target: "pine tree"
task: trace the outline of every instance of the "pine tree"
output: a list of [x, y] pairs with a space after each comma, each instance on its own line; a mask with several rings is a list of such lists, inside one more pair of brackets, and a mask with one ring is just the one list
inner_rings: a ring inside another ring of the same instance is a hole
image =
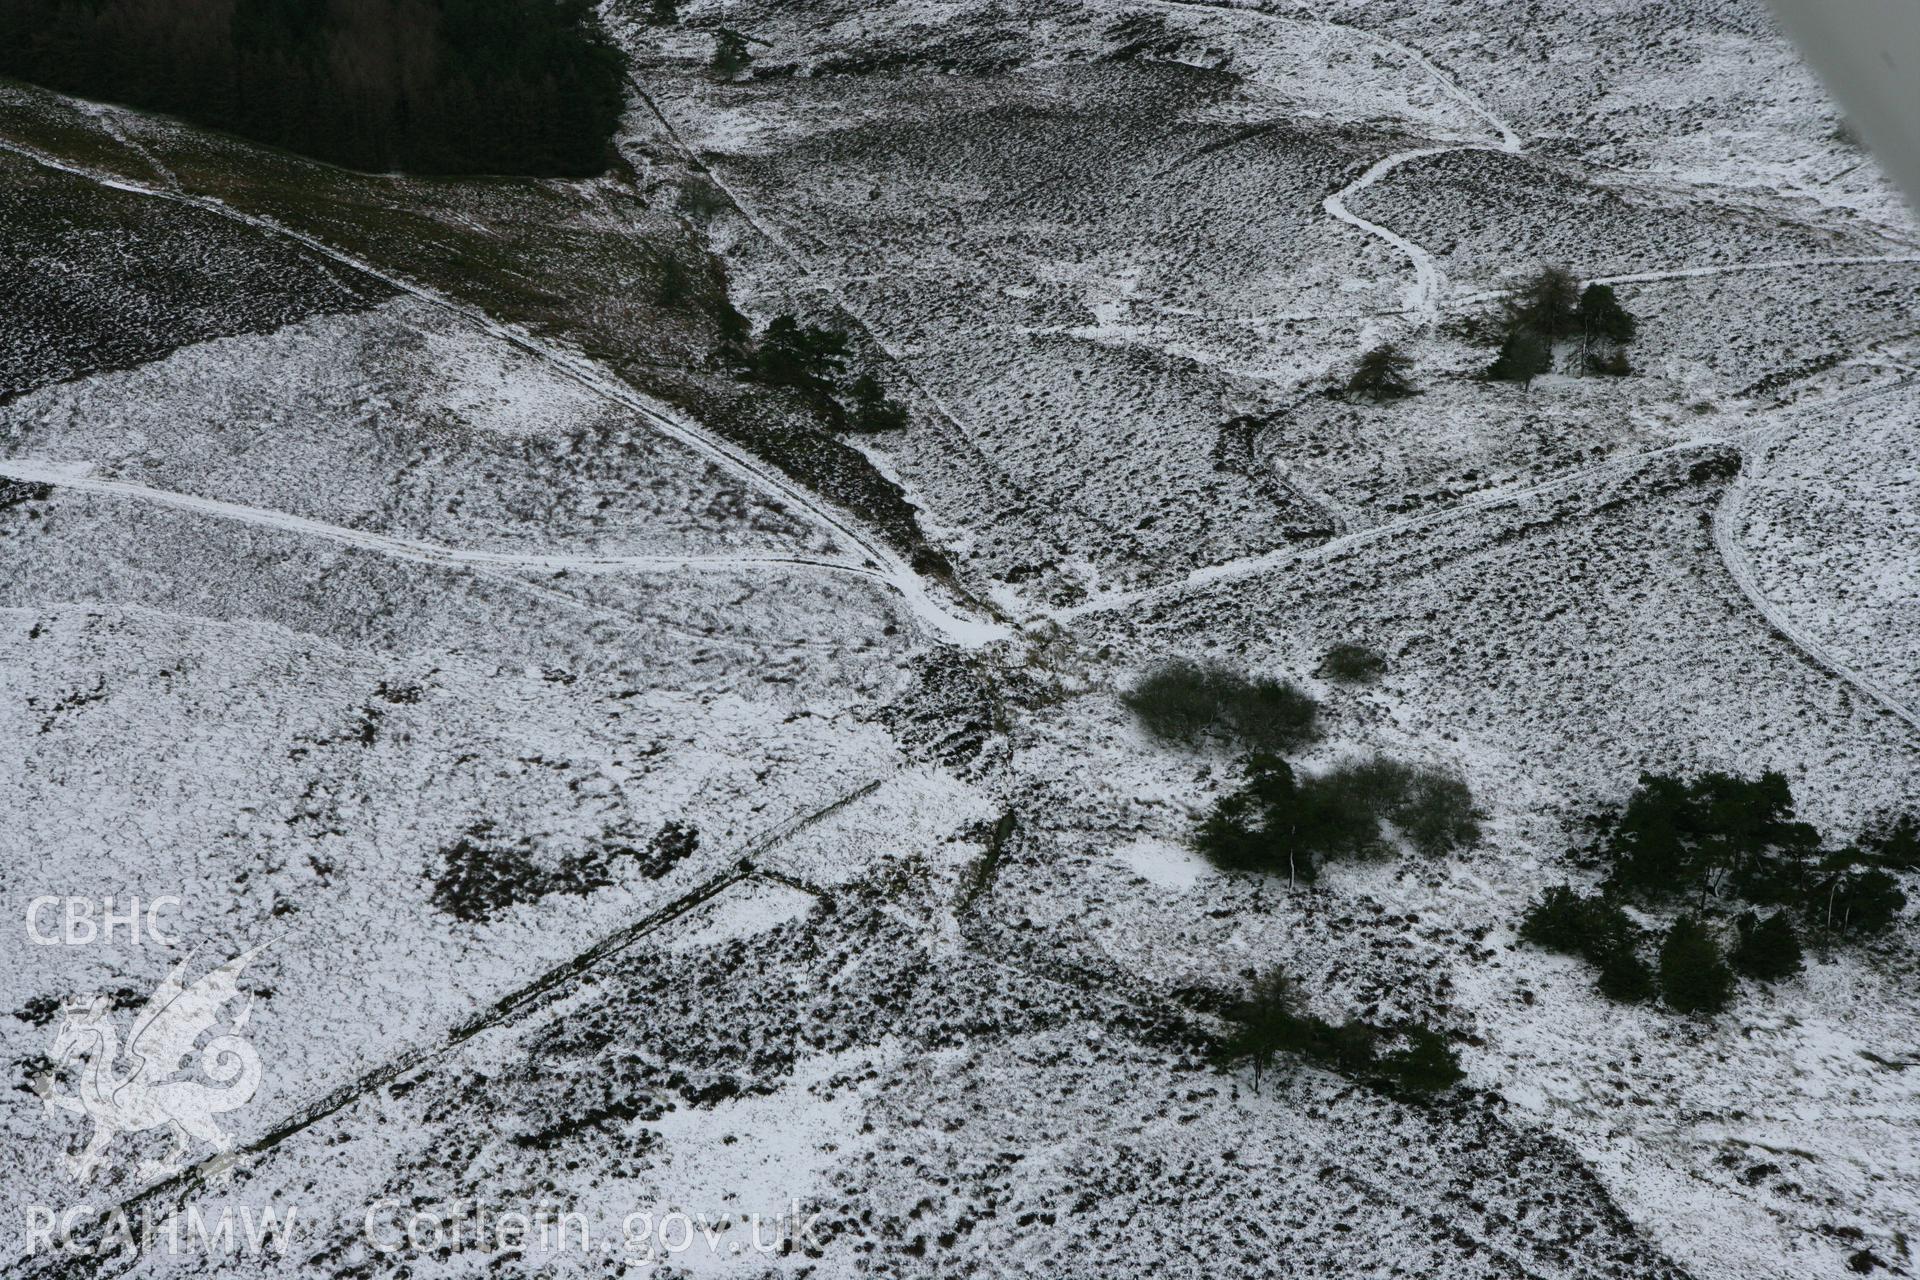
[[1257, 978], [1249, 998], [1230, 1007], [1227, 1017], [1236, 1025], [1220, 1045], [1220, 1057], [1228, 1063], [1247, 1062], [1254, 1068], [1254, 1090], [1258, 1093], [1262, 1078], [1277, 1054], [1300, 1049], [1310, 1033], [1310, 1023], [1297, 1013], [1298, 992], [1290, 977], [1278, 966]]
[[733, 79], [745, 70], [752, 62], [752, 55], [745, 37], [737, 31], [729, 28], [721, 28], [715, 32], [715, 45], [710, 65], [715, 73], [725, 79]]
[[863, 373], [853, 384], [850, 392], [853, 403], [851, 425], [855, 431], [874, 432], [902, 429], [908, 425], [908, 416], [904, 405], [885, 396], [883, 385], [872, 374]]
[[1532, 329], [1549, 343], [1572, 337], [1577, 333], [1580, 295], [1578, 283], [1569, 271], [1559, 267], [1548, 265], [1526, 280], [1508, 303], [1510, 329]]
[[1637, 321], [1620, 305], [1614, 290], [1608, 285], [1596, 283], [1587, 286], [1580, 296], [1578, 311], [1578, 321], [1583, 335], [1589, 340], [1624, 345], [1632, 341], [1637, 332]]
[[1733, 991], [1733, 975], [1722, 958], [1719, 947], [1705, 927], [1691, 915], [1683, 915], [1674, 922], [1661, 947], [1659, 959], [1660, 986], [1667, 1005], [1682, 1013], [1712, 1014], [1725, 1007]]
[[1344, 387], [1348, 399], [1366, 399], [1377, 403], [1406, 397], [1416, 393], [1407, 376], [1413, 361], [1396, 344], [1389, 343], [1373, 348], [1361, 357]]
[[1581, 295], [1577, 318], [1581, 335], [1581, 360], [1586, 372], [1614, 376], [1625, 376], [1632, 372], [1623, 349], [1635, 336], [1637, 325], [1633, 317], [1623, 309], [1610, 285], [1589, 284]]
[[676, 24], [679, 20], [678, 4], [676, 0], [652, 0], [649, 13], [650, 20], [654, 25], [667, 26]]
[[1550, 370], [1552, 366], [1551, 348], [1540, 332], [1530, 327], [1522, 326], [1512, 329], [1508, 334], [1499, 354], [1487, 375], [1491, 380], [1516, 382], [1529, 386], [1535, 377]]
[[1779, 981], [1800, 972], [1803, 966], [1802, 948], [1792, 924], [1785, 912], [1777, 912], [1763, 921], [1757, 919], [1753, 912], [1745, 912], [1737, 921], [1740, 937], [1731, 954], [1732, 964], [1738, 972], [1765, 982]]

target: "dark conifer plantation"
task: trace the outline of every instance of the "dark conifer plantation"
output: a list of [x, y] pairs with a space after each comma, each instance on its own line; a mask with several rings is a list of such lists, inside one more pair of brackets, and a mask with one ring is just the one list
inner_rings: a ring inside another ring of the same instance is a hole
[[0, 0], [0, 73], [86, 97], [160, 111], [363, 171], [584, 176], [603, 170], [622, 103], [621, 60], [592, 27], [588, 0]]

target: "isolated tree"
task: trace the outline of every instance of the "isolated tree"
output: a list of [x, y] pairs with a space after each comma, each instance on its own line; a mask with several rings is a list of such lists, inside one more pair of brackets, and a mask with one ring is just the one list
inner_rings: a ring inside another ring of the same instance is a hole
[[1579, 332], [1580, 289], [1577, 280], [1564, 268], [1547, 265], [1525, 280], [1508, 301], [1509, 330], [1532, 329], [1549, 343], [1573, 337]]
[[1762, 921], [1752, 912], [1744, 912], [1736, 922], [1740, 937], [1730, 956], [1733, 967], [1742, 974], [1766, 982], [1779, 981], [1800, 972], [1803, 966], [1802, 948], [1791, 921], [1785, 912], [1777, 912]]
[[751, 64], [752, 56], [746, 37], [739, 32], [730, 28], [720, 28], [715, 33], [715, 43], [710, 65], [711, 69], [722, 78], [733, 79], [743, 72]]
[[1550, 345], [1538, 330], [1522, 325], [1509, 331], [1498, 356], [1486, 374], [1492, 380], [1514, 382], [1530, 387], [1532, 380], [1553, 367]]
[[850, 394], [852, 402], [852, 429], [864, 432], [874, 432], [902, 429], [908, 425], [908, 416], [904, 406], [886, 396], [882, 384], [872, 374], [864, 373], [851, 385]]
[[1297, 1013], [1299, 1000], [1296, 986], [1282, 969], [1276, 966], [1257, 978], [1248, 998], [1235, 1003], [1226, 1013], [1234, 1026], [1220, 1045], [1220, 1057], [1227, 1063], [1247, 1062], [1254, 1068], [1254, 1092], [1259, 1091], [1263, 1075], [1271, 1066], [1276, 1054], [1298, 1050], [1310, 1033], [1310, 1024]]
[[1377, 402], [1389, 401], [1413, 395], [1415, 391], [1407, 375], [1412, 366], [1412, 359], [1393, 343], [1387, 343], [1366, 352], [1357, 363], [1345, 386], [1345, 393], [1349, 399], [1362, 399]]
[[1683, 915], [1674, 922], [1661, 946], [1659, 960], [1660, 987], [1666, 1003], [1679, 1012], [1691, 1014], [1713, 1014], [1725, 1007], [1733, 991], [1733, 975], [1722, 958], [1720, 948], [1706, 928], [1692, 915]]
[[1612, 286], [1595, 283], [1587, 286], [1580, 296], [1577, 317], [1581, 332], [1588, 341], [1625, 345], [1635, 338], [1638, 323], [1620, 304]]

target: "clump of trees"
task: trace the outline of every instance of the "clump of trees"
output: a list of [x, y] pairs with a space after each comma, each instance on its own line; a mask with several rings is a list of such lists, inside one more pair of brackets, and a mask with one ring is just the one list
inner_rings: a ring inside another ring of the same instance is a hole
[[[1788, 780], [1775, 771], [1752, 778], [1712, 771], [1691, 779], [1645, 773], [1624, 807], [1602, 819], [1597, 853], [1609, 872], [1601, 893], [1582, 896], [1567, 886], [1550, 889], [1528, 908], [1519, 931], [1522, 940], [1552, 950], [1581, 955], [1598, 968], [1600, 990], [1615, 1000], [1642, 1000], [1657, 992], [1679, 1012], [1711, 1014], [1727, 1004], [1737, 973], [1769, 984], [1789, 978], [1803, 968], [1803, 934], [1838, 942], [1871, 936], [1889, 928], [1907, 901], [1887, 866], [1901, 867], [1915, 823], [1909, 815], [1883, 822], [1862, 844], [1829, 851], [1817, 828], [1798, 820]], [[1657, 983], [1639, 948], [1648, 935], [1621, 907], [1628, 898], [1654, 908], [1683, 904], [1659, 945]], [[1730, 953], [1708, 921], [1708, 906], [1724, 902], [1740, 904]], [[1764, 919], [1753, 907], [1774, 907]]]
[[1369, 350], [1360, 358], [1345, 385], [1345, 394], [1349, 400], [1365, 400], [1377, 403], [1405, 398], [1417, 393], [1408, 376], [1413, 359], [1395, 344], [1387, 343]]
[[[1449, 1088], [1465, 1078], [1451, 1045], [1439, 1033], [1418, 1024], [1384, 1029], [1354, 1018], [1336, 1025], [1302, 1011], [1297, 985], [1277, 966], [1259, 977], [1248, 997], [1231, 1005], [1226, 1013], [1233, 1027], [1219, 1044], [1218, 1057], [1226, 1065], [1245, 1063], [1253, 1067], [1255, 1091], [1280, 1055], [1306, 1057], [1394, 1093], [1429, 1094]], [[1395, 1046], [1387, 1053], [1380, 1050], [1387, 1043]]]
[[587, 176], [604, 170], [623, 103], [623, 62], [594, 25], [590, 0], [69, 0], [9, 0], [0, 6], [0, 72], [62, 91], [164, 112], [334, 163], [371, 171]]
[[1278, 753], [1308, 744], [1318, 737], [1318, 703], [1290, 682], [1269, 677], [1251, 678], [1221, 664], [1174, 659], [1155, 668], [1121, 698], [1151, 735], [1189, 747], [1213, 739], [1247, 749], [1242, 782], [1201, 818], [1193, 837], [1199, 851], [1222, 869], [1287, 875], [1290, 885], [1317, 880], [1321, 866], [1329, 860], [1381, 856], [1392, 850], [1385, 828], [1389, 824], [1421, 853], [1438, 854], [1473, 844], [1480, 836], [1479, 819], [1466, 781], [1450, 773], [1407, 765], [1380, 755], [1344, 762], [1316, 775], [1300, 773]]
[[1178, 658], [1160, 664], [1121, 699], [1155, 738], [1192, 747], [1212, 738], [1258, 751], [1291, 750], [1318, 738], [1317, 703], [1290, 682], [1265, 676], [1249, 677], [1222, 664]]
[[1386, 658], [1375, 650], [1359, 644], [1342, 642], [1330, 648], [1323, 657], [1315, 673], [1326, 679], [1349, 684], [1374, 684], [1387, 672]]
[[1243, 784], [1221, 799], [1201, 820], [1194, 835], [1197, 850], [1222, 869], [1286, 875], [1290, 885], [1317, 880], [1322, 867], [1330, 861], [1382, 856], [1391, 850], [1383, 826], [1389, 822], [1421, 853], [1435, 855], [1471, 845], [1479, 839], [1478, 818], [1467, 783], [1453, 774], [1411, 766], [1379, 756], [1343, 763], [1320, 775], [1302, 775], [1277, 756], [1257, 751], [1247, 762]]
[[1555, 368], [1556, 350], [1568, 345], [1577, 367], [1585, 372], [1621, 375], [1631, 372], [1624, 350], [1636, 334], [1638, 324], [1620, 303], [1612, 287], [1594, 282], [1581, 289], [1574, 277], [1563, 268], [1548, 265], [1523, 281], [1505, 303], [1500, 351], [1486, 375], [1489, 379], [1530, 385], [1532, 379]]
[[1785, 776], [1771, 770], [1754, 779], [1711, 771], [1690, 780], [1644, 773], [1624, 808], [1605, 822], [1600, 852], [1611, 869], [1609, 884], [1617, 890], [1655, 900], [1692, 898], [1700, 908], [1713, 898], [1793, 909], [1807, 928], [1835, 936], [1866, 936], [1887, 930], [1907, 901], [1886, 866], [1900, 866], [1899, 835], [1883, 836], [1891, 845], [1849, 846], [1829, 851], [1820, 831], [1796, 817], [1790, 786]]
[[[747, 364], [752, 375], [764, 383], [797, 391], [837, 425], [858, 431], [871, 432], [901, 429], [909, 424], [905, 406], [887, 396], [882, 384], [872, 373], [863, 373], [846, 384], [850, 345], [847, 335], [828, 327], [804, 324], [790, 313], [774, 317], [760, 337]], [[845, 387], [845, 403], [839, 392]]]
[[1521, 939], [1545, 949], [1584, 957], [1599, 970], [1599, 988], [1612, 999], [1633, 1003], [1651, 998], [1656, 991], [1652, 970], [1637, 954], [1642, 931], [1617, 904], [1599, 895], [1582, 896], [1566, 885], [1550, 888], [1527, 911], [1518, 933]]

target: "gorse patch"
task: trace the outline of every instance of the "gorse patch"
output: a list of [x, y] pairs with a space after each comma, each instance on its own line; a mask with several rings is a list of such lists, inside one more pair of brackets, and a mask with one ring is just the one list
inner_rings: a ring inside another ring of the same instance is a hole
[[1323, 657], [1316, 673], [1325, 679], [1352, 684], [1371, 684], [1376, 682], [1387, 672], [1387, 662], [1383, 655], [1365, 646], [1353, 643], [1340, 643], [1329, 649]]
[[1435, 770], [1419, 768], [1378, 756], [1344, 763], [1322, 774], [1303, 776], [1275, 755], [1255, 752], [1246, 765], [1244, 784], [1223, 798], [1200, 822], [1195, 833], [1196, 849], [1222, 869], [1286, 875], [1290, 883], [1313, 882], [1329, 861], [1382, 856], [1390, 850], [1382, 824], [1390, 821], [1422, 853], [1439, 854], [1473, 844], [1480, 834], [1470, 790], [1462, 779]]
[[1263, 751], [1289, 750], [1318, 738], [1316, 701], [1289, 682], [1268, 677], [1248, 677], [1221, 664], [1175, 659], [1157, 666], [1121, 699], [1151, 735], [1164, 740], [1192, 747], [1212, 738]]
[[[1441, 1034], [1419, 1025], [1387, 1029], [1354, 1019], [1335, 1024], [1303, 1012], [1297, 985], [1277, 966], [1256, 979], [1248, 996], [1227, 1006], [1230, 1029], [1217, 1044], [1216, 1057], [1225, 1065], [1247, 1064], [1253, 1068], [1255, 1092], [1279, 1055], [1309, 1058], [1388, 1092], [1424, 1095], [1448, 1089], [1465, 1077], [1452, 1048]], [[1390, 1053], [1380, 1054], [1380, 1045], [1398, 1042]]]
[[441, 851], [439, 870], [434, 874], [431, 902], [439, 910], [465, 922], [486, 922], [512, 908], [556, 895], [582, 896], [616, 884], [628, 870], [650, 880], [659, 880], [698, 849], [698, 833], [693, 827], [675, 821], [664, 824], [642, 848], [635, 845], [626, 831], [610, 828], [579, 851], [553, 858], [543, 857], [531, 838], [506, 839], [489, 820], [470, 826], [453, 844]]

